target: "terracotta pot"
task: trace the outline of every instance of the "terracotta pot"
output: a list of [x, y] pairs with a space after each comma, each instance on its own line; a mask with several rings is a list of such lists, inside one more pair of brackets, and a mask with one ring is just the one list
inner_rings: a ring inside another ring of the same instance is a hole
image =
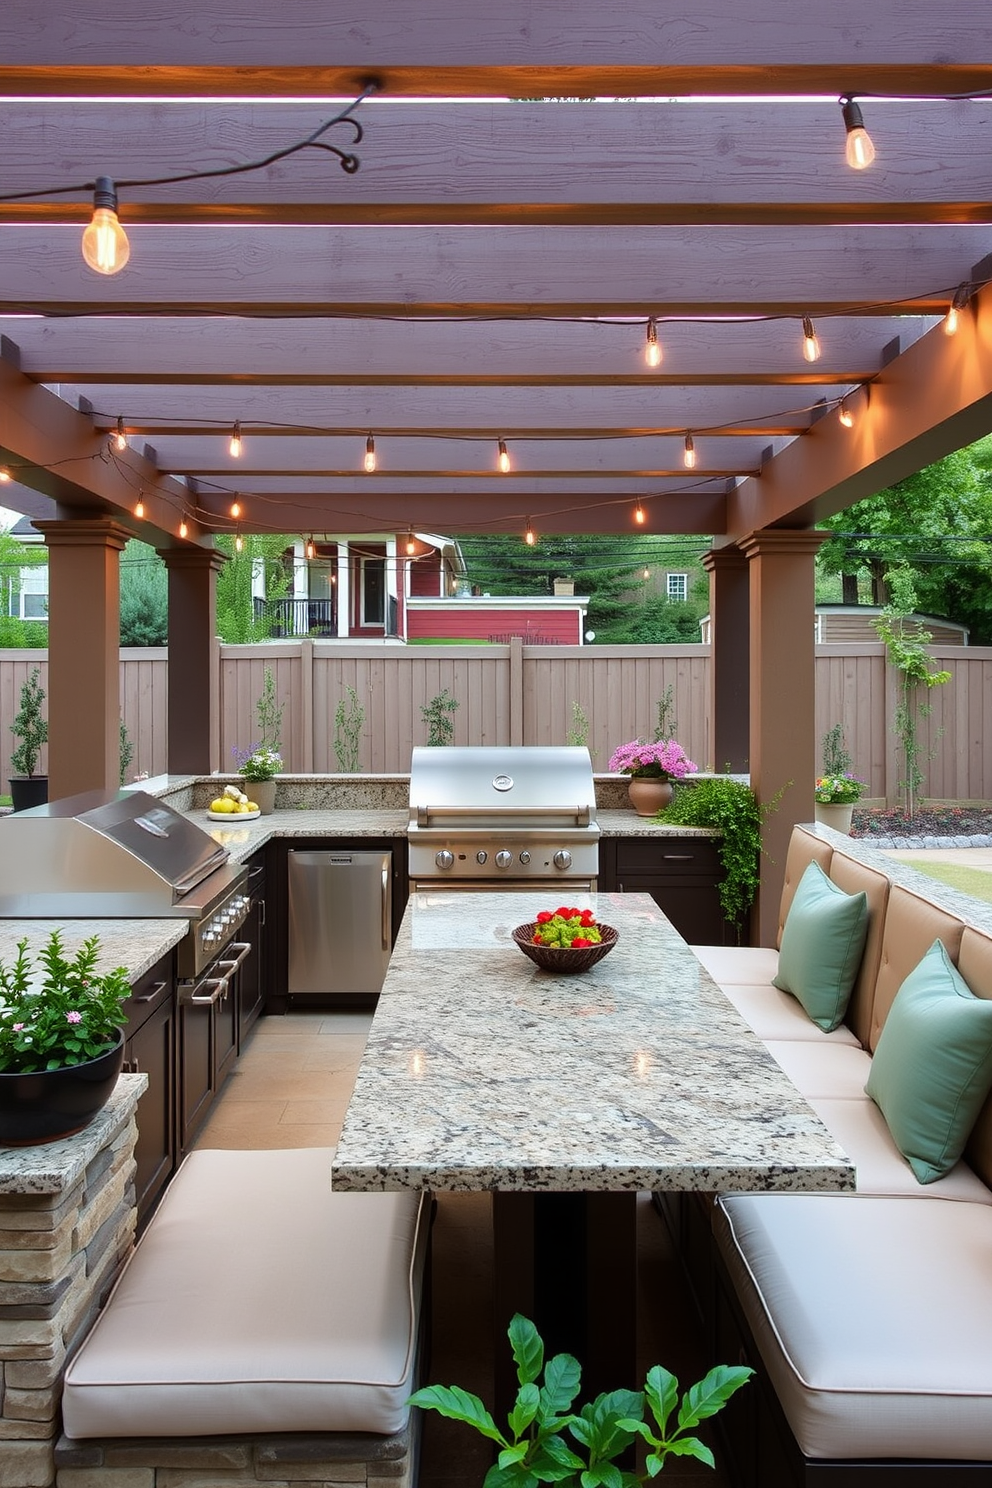
[[275, 809], [276, 779], [262, 781], [246, 782], [244, 788], [250, 800], [254, 801], [258, 806], [261, 814], [271, 814]]
[[817, 822], [828, 826], [840, 833], [850, 835], [852, 822], [853, 804], [824, 804], [816, 802], [815, 807], [815, 818]]
[[111, 1097], [123, 1062], [124, 1043], [122, 1034], [113, 1048], [95, 1059], [68, 1068], [30, 1073], [0, 1073], [0, 1145], [19, 1146], [49, 1143], [82, 1131], [95, 1117]]
[[628, 786], [628, 796], [632, 807], [637, 814], [643, 816], [652, 816], [659, 810], [669, 805], [673, 796], [672, 781], [649, 777], [631, 777]]

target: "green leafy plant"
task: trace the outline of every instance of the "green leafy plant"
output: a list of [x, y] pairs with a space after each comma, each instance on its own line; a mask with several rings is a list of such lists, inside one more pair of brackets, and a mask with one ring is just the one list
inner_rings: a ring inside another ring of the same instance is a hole
[[660, 742], [674, 737], [677, 732], [673, 685], [669, 684], [657, 703], [657, 721], [653, 736], [654, 742]]
[[335, 712], [334, 750], [340, 771], [346, 773], [358, 773], [360, 769], [360, 748], [361, 732], [364, 725], [365, 713], [354, 688], [346, 686], [347, 703], [344, 697], [339, 699]]
[[571, 705], [572, 713], [572, 723], [566, 734], [566, 745], [576, 747], [588, 747], [590, 726], [588, 716], [577, 701], [573, 700]]
[[445, 690], [434, 696], [429, 703], [421, 706], [421, 715], [428, 728], [427, 746], [445, 746], [451, 744], [454, 734], [454, 725], [453, 714], [459, 706], [458, 701]]
[[853, 761], [845, 746], [843, 727], [839, 722], [824, 734], [822, 741], [823, 774], [829, 776], [843, 776], [853, 769]]
[[259, 731], [259, 746], [276, 753], [280, 752], [282, 718], [286, 704], [279, 704], [277, 700], [274, 676], [271, 669], [267, 665], [264, 669], [262, 693], [256, 701], [256, 713]]
[[[499, 1447], [497, 1462], [487, 1471], [483, 1488], [535, 1488], [538, 1483], [559, 1483], [568, 1488], [635, 1488], [660, 1474], [668, 1456], [694, 1457], [713, 1467], [713, 1453], [693, 1433], [700, 1423], [716, 1414], [754, 1372], [745, 1366], [717, 1366], [679, 1398], [678, 1380], [660, 1365], [649, 1370], [642, 1392], [622, 1389], [603, 1394], [574, 1411], [581, 1384], [580, 1364], [572, 1355], [558, 1354], [545, 1363], [543, 1342], [533, 1323], [517, 1313], [508, 1330], [519, 1387], [504, 1433], [479, 1398], [455, 1386], [428, 1386], [414, 1393], [410, 1403], [470, 1426]], [[639, 1436], [647, 1448], [644, 1475], [619, 1467], [616, 1461]]]
[[119, 744], [119, 784], [123, 787], [126, 780], [126, 774], [134, 756], [134, 744], [124, 721], [122, 717], [120, 721]]
[[99, 936], [87, 938], [71, 959], [64, 956], [62, 934], [55, 929], [37, 955], [40, 971], [34, 967], [28, 954], [28, 939], [17, 941], [17, 957], [10, 966], [0, 963], [0, 1073], [26, 1073], [70, 1067], [98, 1057], [116, 1044], [123, 1019], [122, 1005], [130, 993], [129, 977], [124, 966], [100, 975], [95, 969], [99, 951]]
[[760, 804], [749, 786], [725, 775], [698, 779], [690, 786], [679, 786], [670, 806], [657, 814], [657, 819], [667, 825], [707, 826], [718, 829], [722, 835], [716, 844], [725, 876], [719, 887], [720, 902], [725, 919], [741, 933], [744, 920], [754, 900], [760, 880], [761, 828], [765, 817], [778, 806], [782, 791], [770, 803]]
[[36, 667], [22, 685], [19, 710], [10, 726], [11, 731], [20, 742], [11, 753], [11, 770], [16, 775], [32, 777], [39, 761], [41, 748], [48, 740], [48, 724], [42, 713], [42, 707], [46, 694], [40, 683], [40, 668]]
[[901, 746], [905, 770], [904, 779], [898, 783], [904, 795], [906, 815], [913, 818], [925, 783], [921, 764], [925, 754], [919, 740], [919, 721], [932, 715], [932, 706], [922, 700], [930, 690], [951, 680], [950, 671], [934, 669], [926, 649], [932, 640], [932, 634], [910, 617], [915, 607], [915, 591], [911, 575], [904, 571], [895, 570], [885, 574], [892, 601], [872, 623], [886, 649], [889, 662], [899, 672], [899, 698], [893, 721]]

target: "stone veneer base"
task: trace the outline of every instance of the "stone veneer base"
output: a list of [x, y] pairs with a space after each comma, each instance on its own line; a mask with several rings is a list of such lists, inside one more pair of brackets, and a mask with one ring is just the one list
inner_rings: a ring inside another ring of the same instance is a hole
[[415, 1488], [420, 1415], [414, 1411], [406, 1431], [385, 1437], [366, 1433], [302, 1434], [173, 1438], [74, 1440], [62, 1436], [56, 1446], [57, 1488], [203, 1488], [206, 1483], [223, 1483], [224, 1488], [302, 1488], [352, 1488]]

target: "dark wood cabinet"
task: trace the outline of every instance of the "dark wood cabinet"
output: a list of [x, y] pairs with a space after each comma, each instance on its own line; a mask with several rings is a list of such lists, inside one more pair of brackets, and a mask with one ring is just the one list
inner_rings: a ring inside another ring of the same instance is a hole
[[719, 887], [723, 874], [717, 844], [710, 838], [667, 836], [661, 837], [604, 838], [600, 844], [599, 888], [605, 891], [649, 893], [686, 940], [692, 944], [730, 944], [734, 935], [724, 920], [719, 899]]
[[138, 1138], [135, 1151], [136, 1169], [135, 1185], [139, 1229], [146, 1223], [176, 1166], [177, 1136], [176, 1025], [174, 957], [171, 951], [135, 984], [124, 1009], [126, 1019], [125, 1032], [124, 1071], [146, 1074], [149, 1084], [137, 1107]]
[[216, 1005], [212, 1003], [193, 1003], [187, 1000], [184, 990], [180, 985], [177, 1012], [177, 1037], [179, 1085], [178, 1104], [180, 1154], [185, 1154], [206, 1118], [218, 1087], [216, 1079], [216, 1058], [217, 1020]]
[[261, 854], [249, 861], [248, 891], [251, 908], [239, 937], [251, 944], [252, 949], [240, 968], [237, 979], [238, 1049], [243, 1048], [248, 1034], [264, 1008], [268, 981], [268, 945], [266, 891], [267, 874], [264, 858]]

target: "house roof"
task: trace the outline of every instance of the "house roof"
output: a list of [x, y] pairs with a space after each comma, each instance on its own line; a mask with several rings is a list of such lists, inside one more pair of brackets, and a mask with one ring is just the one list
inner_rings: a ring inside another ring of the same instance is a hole
[[[604, 9], [588, 0], [491, 0], [484, 13], [444, 0], [401, 27], [392, 0], [314, 10], [308, 0], [151, 4], [80, 1], [7, 0], [0, 91], [5, 154], [0, 183], [0, 318], [0, 333], [0, 455], [15, 475], [3, 498], [20, 509], [52, 499], [61, 513], [107, 511], [159, 547], [223, 530], [524, 531], [696, 533], [731, 539], [759, 526], [809, 526], [992, 427], [992, 228], [992, 103], [949, 99], [992, 87], [992, 14], [985, 0], [837, 2], [712, 0], [690, 19], [638, 0]], [[78, 252], [93, 193], [44, 191], [91, 181], [113, 176], [132, 250], [127, 269], [110, 279], [91, 272]], [[361, 161], [353, 173], [316, 144], [254, 171], [149, 186], [123, 183], [236, 168], [298, 143], [364, 91], [376, 85], [348, 117], [320, 138]], [[839, 96], [857, 94], [879, 153], [868, 171], [847, 168]], [[960, 286], [967, 303], [958, 337], [944, 337], [938, 324]], [[801, 353], [803, 317], [813, 320], [822, 356], [809, 364]], [[644, 362], [649, 317], [664, 353], [657, 369]], [[240, 461], [226, 449], [235, 420], [245, 441]], [[119, 418], [128, 434], [124, 453], [107, 449]], [[850, 431], [837, 422], [845, 398], [858, 420]], [[362, 469], [369, 435], [376, 445], [376, 472]], [[695, 443], [696, 468], [683, 466], [686, 435]], [[502, 439], [513, 468], [496, 469]]]

